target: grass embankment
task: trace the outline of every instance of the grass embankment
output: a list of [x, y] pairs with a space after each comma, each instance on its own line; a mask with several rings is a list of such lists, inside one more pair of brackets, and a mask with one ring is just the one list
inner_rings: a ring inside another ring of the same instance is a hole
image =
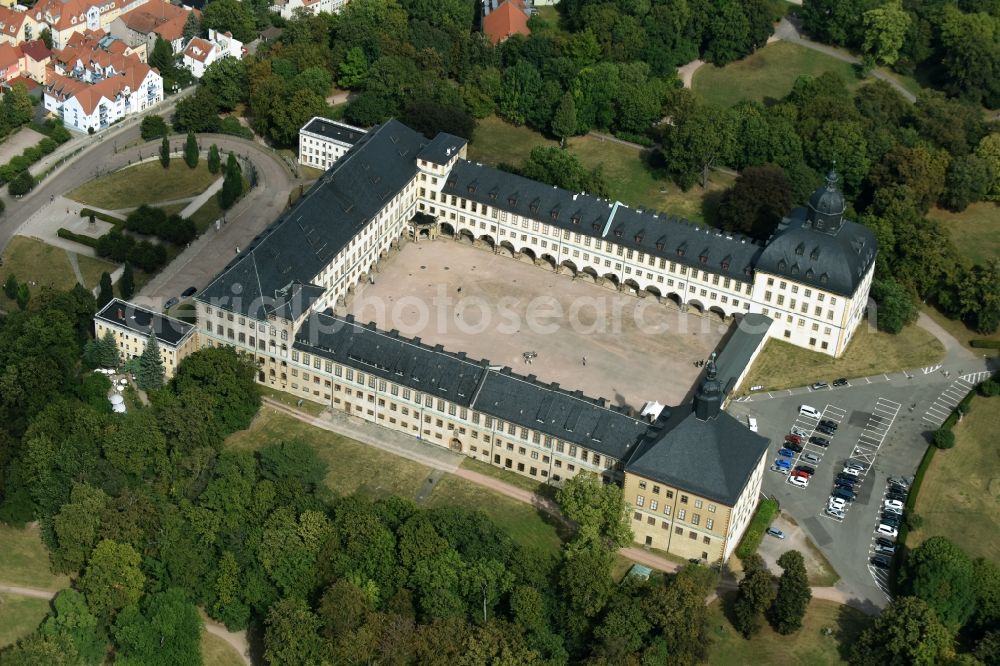
[[[431, 469], [418, 463], [402, 458], [328, 431], [314, 427], [264, 407], [249, 429], [233, 435], [227, 441], [227, 446], [239, 449], [257, 449], [272, 441], [298, 439], [314, 447], [328, 466], [326, 484], [337, 493], [345, 495], [355, 493], [374, 499], [394, 495], [413, 500], [425, 485]], [[557, 553], [561, 543], [557, 529], [548, 518], [532, 507], [487, 490], [458, 478], [447, 476], [436, 483], [431, 493], [423, 502], [423, 506], [458, 506], [481, 510], [521, 544], [553, 554]]]
[[202, 631], [201, 650], [203, 663], [207, 666], [244, 666], [244, 661], [236, 652], [225, 640], [206, 631]]
[[751, 386], [761, 385], [766, 390], [776, 390], [808, 385], [816, 381], [828, 381], [841, 377], [853, 378], [927, 366], [938, 362], [944, 355], [944, 346], [927, 331], [915, 325], [907, 326], [901, 333], [894, 335], [872, 330], [862, 321], [844, 355], [839, 359], [817, 352], [813, 352], [776, 339], [768, 340], [739, 390], [745, 394]]
[[931, 536], [946, 536], [973, 557], [983, 556], [1000, 565], [1000, 451], [996, 446], [996, 435], [1000, 430], [1000, 398], [976, 397], [971, 404], [969, 413], [952, 429], [957, 439], [954, 448], [936, 451], [924, 476], [916, 502], [915, 513], [924, 519], [920, 529], [909, 532], [906, 545], [911, 549]]
[[800, 76], [807, 75], [815, 77], [829, 71], [840, 75], [851, 89], [855, 88], [862, 83], [857, 79], [853, 65], [830, 56], [795, 44], [780, 41], [768, 45], [745, 58], [720, 68], [709, 64], [704, 65], [695, 72], [692, 82], [692, 91], [704, 102], [729, 107], [744, 99], [759, 101], [782, 98], [790, 92], [796, 79]]
[[987, 335], [980, 334], [970, 329], [960, 320], [954, 320], [950, 319], [930, 305], [920, 305], [921, 311], [925, 313], [967, 349], [978, 356], [996, 356], [999, 352], [995, 350], [973, 347], [969, 344], [971, 340], [988, 340], [1000, 342], [1000, 331]]
[[50, 571], [48, 553], [42, 541], [37, 528], [16, 528], [0, 524], [0, 583], [8, 585], [27, 587], [52, 591], [57, 591], [69, 585], [70, 580], [68, 576], [54, 574]]
[[[0, 271], [0, 286], [12, 272], [20, 282], [32, 281], [37, 284], [28, 287], [35, 297], [44, 285], [57, 290], [68, 290], [78, 282], [66, 250], [45, 243], [40, 240], [23, 236], [14, 236], [4, 251]], [[77, 254], [76, 256], [85, 287], [92, 289], [99, 284], [101, 274], [105, 271], [111, 273], [116, 269], [116, 265], [91, 257]], [[0, 291], [0, 307], [9, 310], [18, 306]]]
[[[600, 166], [608, 186], [611, 197], [631, 206], [657, 210], [697, 222], [711, 218], [711, 207], [721, 191], [729, 187], [735, 179], [731, 175], [715, 172], [711, 174], [707, 192], [696, 186], [685, 192], [668, 180], [656, 178], [646, 165], [642, 150], [633, 146], [588, 135], [570, 139], [566, 148], [579, 158], [582, 164], [590, 170]], [[469, 148], [470, 159], [493, 165], [504, 163], [519, 167], [523, 165], [534, 146], [557, 146], [558, 143], [526, 127], [516, 127], [492, 116], [479, 121]]]
[[750, 640], [744, 639], [733, 627], [723, 610], [731, 603], [735, 592], [710, 605], [709, 634], [711, 641], [706, 662], [715, 666], [742, 666], [752, 664], [770, 664], [820, 666], [846, 664], [850, 647], [869, 621], [861, 612], [850, 607], [823, 600], [812, 600], [800, 630], [788, 636], [779, 635], [767, 625]]
[[0, 649], [32, 633], [37, 627], [49, 610], [49, 601], [45, 600], [6, 594], [0, 594]]
[[959, 251], [959, 255], [968, 259], [970, 263], [986, 264], [1000, 255], [1000, 209], [995, 202], [980, 202], [971, 205], [962, 213], [955, 213], [935, 207], [929, 211], [928, 217], [939, 221]]
[[165, 169], [157, 162], [150, 162], [126, 168], [91, 181], [71, 191], [67, 196], [81, 203], [111, 210], [136, 207], [142, 204], [152, 204], [199, 195], [222, 175], [209, 173], [206, 160], [201, 160], [196, 169], [191, 169], [179, 158], [173, 158], [169, 168]]

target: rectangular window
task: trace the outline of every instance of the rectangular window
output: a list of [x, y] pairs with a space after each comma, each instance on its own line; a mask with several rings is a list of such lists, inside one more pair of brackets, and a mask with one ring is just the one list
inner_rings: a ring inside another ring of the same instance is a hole
[[694, 507], [699, 509], [702, 508], [703, 505], [701, 500], [695, 500], [694, 503]]
[[685, 519], [686, 514], [686, 510], [681, 508], [678, 512], [678, 519], [683, 520]]
[[649, 507], [651, 511], [656, 511], [658, 508], [658, 501], [654, 499], [650, 501], [650, 507]]
[[644, 506], [644, 496], [640, 495], [637, 495], [636, 500], [636, 506], [640, 507]]
[[707, 519], [706, 522], [706, 529], [710, 530], [713, 529], [714, 525], [714, 520], [712, 519]]

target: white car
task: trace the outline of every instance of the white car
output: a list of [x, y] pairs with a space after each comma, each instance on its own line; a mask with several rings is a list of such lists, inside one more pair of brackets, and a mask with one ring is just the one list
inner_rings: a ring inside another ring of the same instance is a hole
[[757, 419], [753, 417], [749, 416], [747, 418], [749, 430], [752, 432], [758, 432], [758, 426]]
[[877, 533], [888, 536], [894, 538], [898, 535], [898, 531], [892, 525], [884, 524], [879, 524], [876, 530]]
[[860, 476], [859, 470], [849, 467], [844, 467], [842, 471], [844, 473], [856, 477]]
[[808, 478], [800, 476], [794, 476], [789, 478], [789, 482], [794, 485], [799, 487], [806, 488], [809, 484]]
[[883, 507], [883, 511], [888, 514], [891, 514], [899, 516], [903, 516], [903, 511], [901, 508], [897, 508], [888, 506]]
[[894, 509], [902, 512], [904, 506], [901, 501], [897, 500], [886, 499], [884, 502], [884, 507], [887, 509]]
[[846, 506], [846, 502], [844, 499], [837, 497], [831, 497], [829, 500], [828, 507], [836, 509], [842, 509]]
[[805, 404], [800, 406], [799, 411], [799, 415], [818, 420], [821, 416], [821, 412], [813, 407]]
[[826, 513], [832, 517], [840, 519], [845, 519], [845, 510], [832, 507], [826, 507]]

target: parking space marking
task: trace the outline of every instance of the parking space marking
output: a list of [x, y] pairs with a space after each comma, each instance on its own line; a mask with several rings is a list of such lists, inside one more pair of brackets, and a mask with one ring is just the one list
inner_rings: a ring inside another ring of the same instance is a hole
[[978, 372], [962, 375], [961, 379], [967, 382], [972, 385], [975, 385], [991, 376], [992, 373], [989, 371], [982, 371]]
[[975, 383], [974, 378], [983, 373], [977, 373], [970, 375], [965, 375], [957, 379], [943, 391], [932, 403], [921, 419], [933, 429], [937, 429], [945, 421], [956, 406], [972, 388]]

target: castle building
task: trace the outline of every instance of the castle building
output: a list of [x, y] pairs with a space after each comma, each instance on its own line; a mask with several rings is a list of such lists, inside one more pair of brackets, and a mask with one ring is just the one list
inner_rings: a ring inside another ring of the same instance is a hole
[[299, 130], [299, 145], [298, 160], [300, 164], [318, 169], [326, 170], [330, 168], [335, 161], [347, 153], [360, 139], [365, 134], [365, 130], [340, 122], [321, 117], [313, 117]]
[[[867, 229], [843, 219], [843, 204], [833, 174], [805, 209], [793, 211], [767, 245], [584, 193], [568, 192], [466, 160], [466, 140], [443, 133], [430, 140], [394, 120], [365, 133], [292, 208], [265, 230], [196, 297], [198, 347], [230, 345], [255, 357], [259, 382], [540, 481], [558, 483], [586, 469], [622, 486], [633, 511], [633, 528], [638, 542], [688, 557], [725, 561], [738, 543], [757, 504], [768, 443], [722, 410], [770, 336], [835, 356], [846, 348], [866, 303], [877, 245]], [[710, 361], [691, 402], [662, 410], [651, 422], [609, 403], [490, 363], [331, 314], [333, 307], [370, 276], [405, 237], [414, 241], [440, 234], [512, 256], [529, 256], [538, 266], [630, 292], [642, 292], [737, 322], [721, 354]]]
[[113, 335], [119, 350], [125, 360], [141, 356], [151, 336], [155, 336], [159, 345], [165, 379], [171, 379], [182, 359], [198, 348], [195, 327], [179, 320], [116, 298], [114, 298], [96, 314], [94, 320], [96, 337], [100, 340], [109, 330]]

